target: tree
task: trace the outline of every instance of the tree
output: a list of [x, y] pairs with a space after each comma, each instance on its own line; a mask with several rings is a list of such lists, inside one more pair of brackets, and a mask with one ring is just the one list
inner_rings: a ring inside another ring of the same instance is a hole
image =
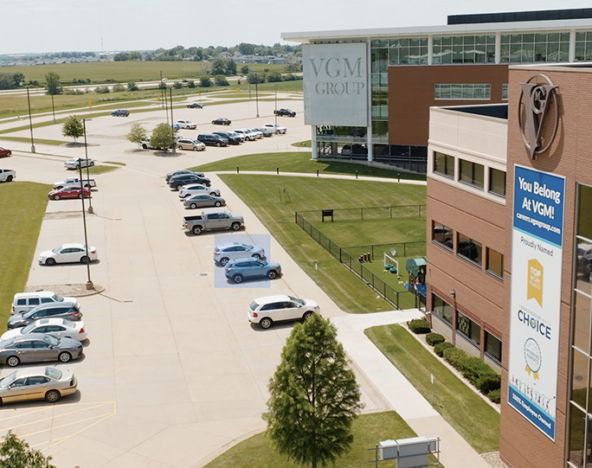
[[225, 70], [225, 75], [230, 76], [236, 75], [237, 73], [237, 69], [236, 64], [232, 58], [229, 58], [224, 60]]
[[215, 85], [218, 86], [229, 86], [229, 84], [225, 76], [221, 75], [216, 75], [215, 78]]
[[135, 91], [139, 91], [139, 87], [137, 86], [135, 82], [129, 82], [127, 85], [127, 89], [132, 92]]
[[212, 61], [211, 70], [212, 75], [224, 75], [226, 70], [225, 62], [224, 59], [220, 58], [216, 58]]
[[163, 149], [167, 151], [169, 147], [173, 145], [174, 141], [175, 133], [174, 129], [169, 125], [165, 123], [161, 123], [156, 126], [152, 133], [150, 140], [150, 145], [154, 148], [159, 148]]
[[207, 76], [205, 76], [200, 78], [200, 87], [210, 87], [212, 86], [212, 82], [210, 78]]
[[0, 89], [14, 89], [19, 88], [24, 81], [24, 75], [21, 73], [0, 73]]
[[82, 122], [79, 117], [75, 116], [69, 116], [64, 123], [62, 127], [62, 132], [63, 136], [69, 137], [73, 137], [76, 143], [77, 138], [81, 137], [84, 133]]
[[335, 463], [336, 458], [349, 451], [353, 440], [351, 428], [354, 419], [361, 408], [360, 393], [353, 371], [349, 369], [344, 350], [336, 338], [336, 329], [329, 321], [314, 313], [304, 324], [296, 324], [282, 352], [281, 361], [269, 384], [270, 398], [267, 403], [269, 411], [263, 415], [267, 422], [267, 432], [276, 450], [301, 465], [309, 464], [314, 468], [327, 462]]
[[240, 70], [242, 75], [247, 75], [250, 71], [249, 67], [247, 65], [243, 65]]
[[50, 456], [46, 458], [41, 452], [30, 447], [28, 443], [20, 439], [10, 431], [4, 436], [3, 441], [0, 445], [0, 468], [55, 468], [55, 466], [50, 464], [52, 457]]
[[127, 140], [133, 143], [141, 144], [141, 140], [142, 141], [147, 139], [147, 132], [145, 128], [141, 125], [137, 123], [132, 125], [129, 133], [127, 135]]
[[62, 94], [63, 90], [60, 82], [60, 78], [58, 74], [54, 72], [50, 72], [45, 75], [46, 87], [48, 95], [57, 95]]
[[140, 52], [136, 51], [132, 51], [129, 55], [129, 60], [140, 61], [142, 60], [142, 56], [141, 56]]
[[242, 43], [238, 45], [239, 52], [243, 55], [253, 55], [255, 50], [255, 46], [251, 44], [246, 43]]

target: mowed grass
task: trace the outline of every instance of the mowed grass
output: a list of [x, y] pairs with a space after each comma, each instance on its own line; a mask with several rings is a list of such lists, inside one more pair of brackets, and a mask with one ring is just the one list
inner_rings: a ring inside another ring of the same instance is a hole
[[[276, 172], [277, 167], [282, 172], [287, 172], [315, 174], [318, 169], [320, 175], [325, 174], [341, 174], [355, 176], [356, 172], [361, 176], [378, 177], [396, 179], [399, 175], [401, 179], [414, 180], [425, 180], [425, 175], [407, 173], [399, 171], [343, 162], [331, 161], [316, 161], [311, 159], [311, 153], [306, 151], [286, 152], [255, 154], [226, 159], [195, 167], [194, 170], [205, 172], [232, 171], [236, 173], [237, 167], [242, 171], [259, 171]], [[281, 141], [281, 134], [273, 137]], [[378, 202], [367, 206], [379, 206]]]
[[15, 293], [24, 291], [29, 271], [34, 255], [43, 216], [48, 202], [47, 195], [52, 186], [28, 182], [0, 183], [0, 219], [4, 220], [0, 224], [0, 321], [2, 330], [10, 313], [12, 300]]
[[343, 266], [296, 225], [294, 219], [294, 211], [329, 208], [345, 208], [403, 203], [410, 204], [425, 203], [425, 187], [421, 186], [363, 181], [258, 175], [225, 174], [220, 177], [253, 211], [283, 247], [308, 275], [345, 311], [353, 313], [362, 313], [391, 310], [392, 306], [383, 300], [376, 297], [376, 292], [367, 286]]
[[[375, 452], [367, 450], [375, 447], [379, 441], [390, 439], [400, 439], [418, 436], [396, 412], [386, 412], [362, 415], [355, 419], [352, 429], [354, 440], [350, 452], [338, 459], [335, 466], [341, 468], [349, 468], [370, 467], [367, 461], [375, 459]], [[208, 468], [296, 468], [301, 466], [277, 454], [265, 432], [252, 437], [234, 446], [204, 467]], [[393, 460], [379, 461], [380, 468], [395, 468], [397, 463]], [[433, 463], [437, 460], [430, 455], [429, 463]]]
[[[368, 328], [365, 333], [368, 337], [406, 378], [478, 453], [486, 453], [499, 450], [500, 415], [463, 382], [449, 370], [432, 354], [423, 348], [408, 331], [397, 325]], [[431, 382], [431, 374], [434, 378], [433, 388]]]

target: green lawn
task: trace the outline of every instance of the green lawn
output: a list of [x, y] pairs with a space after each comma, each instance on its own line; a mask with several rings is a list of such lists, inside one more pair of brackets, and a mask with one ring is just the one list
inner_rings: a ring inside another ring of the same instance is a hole
[[0, 225], [0, 322], [4, 325], [10, 314], [11, 304], [15, 293], [24, 291], [29, 272], [29, 268], [33, 259], [43, 217], [48, 200], [47, 195], [52, 186], [27, 182], [0, 183], [0, 217], [3, 221]]
[[[98, 174], [107, 172], [112, 171], [118, 169], [118, 167], [109, 166], [101, 165], [97, 165], [99, 166], [95, 166], [88, 168], [89, 173], [92, 174]], [[83, 172], [87, 171], [83, 168]], [[122, 164], [120, 163], [112, 163], [115, 164]]]
[[[389, 178], [397, 178], [399, 173], [401, 179], [418, 180], [425, 180], [425, 175], [399, 172], [395, 169], [391, 170], [350, 163], [334, 161], [312, 161], [310, 152], [306, 151], [299, 152], [287, 152], [256, 154], [241, 156], [227, 159], [195, 167], [192, 169], [204, 172], [229, 171], [236, 172], [237, 168], [241, 171], [264, 171], [275, 172], [278, 167], [280, 172], [314, 173], [318, 170], [320, 175], [325, 174], [338, 174], [355, 175], [357, 170], [359, 176], [367, 176]], [[367, 206], [377, 206], [381, 203], [374, 203]], [[272, 137], [281, 140], [281, 135]]]
[[[495, 410], [449, 370], [431, 353], [423, 348], [405, 329], [397, 325], [369, 328], [364, 332], [369, 338], [405, 377], [459, 433], [478, 453], [485, 453], [499, 450], [500, 415]], [[435, 376], [432, 390], [430, 375]]]
[[[299, 228], [294, 221], [294, 212], [305, 209], [344, 208], [402, 203], [409, 204], [425, 204], [425, 187], [421, 186], [350, 180], [326, 179], [261, 175], [245, 175], [227, 174], [221, 176], [224, 181], [253, 211], [284, 248], [301, 267], [343, 310], [354, 313], [364, 313], [382, 310], [391, 310], [392, 306], [383, 300], [376, 297], [376, 293], [343, 266]], [[357, 197], [352, 197], [351, 193], [356, 193]], [[352, 225], [353, 230], [359, 229]]]
[[[403, 439], [417, 436], [413, 431], [396, 412], [387, 412], [363, 415], [359, 416], [355, 421], [352, 429], [354, 440], [350, 452], [337, 460], [335, 466], [343, 468], [373, 467], [367, 462], [374, 459], [375, 452], [367, 450], [373, 448], [381, 441], [391, 439]], [[264, 432], [256, 435], [236, 445], [225, 452], [203, 468], [295, 468], [301, 466], [286, 460], [286, 458], [278, 455]], [[378, 462], [380, 468], [396, 468], [396, 462], [392, 460]], [[435, 458], [430, 456], [430, 462], [434, 464]]]

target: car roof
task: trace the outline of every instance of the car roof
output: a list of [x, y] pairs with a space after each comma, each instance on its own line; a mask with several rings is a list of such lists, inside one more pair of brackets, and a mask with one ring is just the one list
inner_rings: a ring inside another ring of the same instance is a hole
[[[65, 302], [56, 302], [44, 303], [36, 306], [32, 309], [25, 313], [23, 316], [30, 313], [30, 312], [35, 311], [57, 308], [62, 307], [75, 307], [78, 305], [74, 302], [67, 302], [63, 301]], [[16, 317], [16, 314], [15, 316], [12, 317]]]
[[36, 326], [37, 325], [55, 325], [64, 324], [62, 323], [68, 319], [63, 318], [42, 318], [44, 319], [39, 319], [35, 321]]
[[17, 293], [15, 294], [15, 298], [19, 298], [38, 297], [51, 297], [56, 294], [52, 291], [37, 291], [33, 292], [25, 292]]
[[236, 246], [245, 246], [252, 247], [251, 245], [242, 243], [240, 242], [230, 242], [228, 243], [220, 244], [217, 246], [219, 249], [231, 247]]
[[249, 262], [259, 260], [251, 257], [247, 257], [249, 258], [241, 258], [233, 260], [230, 262], [234, 265]]
[[[16, 374], [16, 378], [20, 378], [36, 376], [46, 376], [45, 374], [45, 370], [48, 366], [43, 367], [23, 368], [22, 368], [15, 371], [14, 374]], [[55, 369], [58, 370], [60, 369]]]
[[14, 337], [13, 338], [14, 342], [28, 341], [35, 340], [43, 339], [48, 335], [44, 333], [32, 333], [30, 334], [22, 335], [18, 335]]
[[289, 301], [291, 300], [289, 296], [285, 295], [276, 295], [272, 296], [268, 296], [255, 299], [254, 302], [255, 302], [262, 305], [265, 304], [282, 301]]
[[[66, 243], [68, 244], [63, 244], [59, 247], [66, 248], [70, 248], [77, 247], [83, 248], [85, 247], [84, 244], [80, 243]], [[90, 249], [91, 249], [90, 245], [89, 248]]]

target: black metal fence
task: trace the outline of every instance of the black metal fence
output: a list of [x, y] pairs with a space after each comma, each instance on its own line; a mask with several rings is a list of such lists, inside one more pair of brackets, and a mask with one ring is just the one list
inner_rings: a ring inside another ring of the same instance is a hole
[[[355, 274], [363, 281], [397, 309], [417, 308], [422, 310], [425, 305], [425, 297], [406, 291], [398, 291], [386, 283], [357, 260], [362, 253], [371, 253], [372, 258], [378, 257], [382, 260], [384, 252], [388, 253], [393, 249], [397, 251], [397, 256], [410, 256], [425, 255], [426, 241], [359, 246], [354, 246], [342, 248], [305, 219], [303, 213], [311, 214], [316, 212], [320, 219], [322, 215], [321, 210], [312, 210], [314, 211], [295, 212], [295, 222], [300, 228], [337, 260]], [[364, 219], [364, 213], [376, 213], [375, 208], [353, 209], [355, 210], [337, 209], [333, 210], [336, 217], [343, 215], [339, 219]], [[381, 213], [388, 213], [392, 218], [393, 208], [397, 209], [401, 208], [405, 212], [413, 211], [421, 216], [422, 210], [425, 214], [425, 205], [417, 205], [413, 207], [379, 207]], [[345, 216], [355, 212], [359, 214], [355, 217]]]
[[296, 216], [300, 215], [309, 219], [314, 219], [319, 221], [323, 221], [323, 216], [324, 212], [331, 212], [335, 221], [348, 220], [391, 219], [401, 217], [418, 217], [425, 216], [426, 212], [426, 205], [403, 205], [399, 206], [366, 207], [362, 208], [344, 208], [325, 210], [310, 210], [295, 212]]

